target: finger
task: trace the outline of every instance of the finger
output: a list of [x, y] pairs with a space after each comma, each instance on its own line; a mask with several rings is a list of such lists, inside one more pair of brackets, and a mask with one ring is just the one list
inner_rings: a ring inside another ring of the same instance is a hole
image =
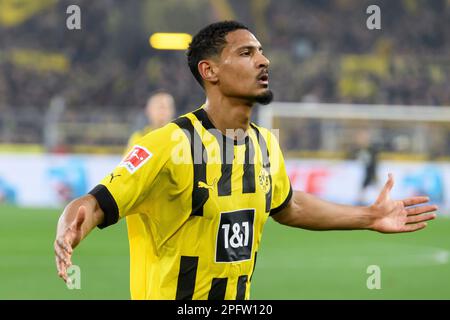
[[67, 283], [68, 279], [67, 272], [64, 266], [62, 270], [59, 274], [58, 274], [60, 278], [62, 278], [64, 281], [65, 282]]
[[427, 226], [427, 223], [425, 222], [421, 222], [423, 223], [412, 224], [408, 224], [403, 228], [403, 232], [412, 232], [417, 231], [423, 229]]
[[62, 271], [63, 267], [63, 263], [62, 263], [57, 255], [55, 255], [55, 261], [58, 274], [59, 275]]
[[64, 244], [64, 241], [58, 240], [54, 243], [55, 254], [58, 254], [62, 260], [64, 260], [66, 264], [69, 263], [72, 255], [72, 249], [68, 245]]
[[67, 271], [68, 269], [72, 264], [70, 257], [67, 259], [63, 259], [61, 256], [61, 254], [58, 254], [55, 250], [55, 257], [58, 274], [59, 278], [60, 276], [67, 284], [68, 278]]
[[67, 268], [64, 262], [57, 256], [55, 256], [56, 260], [57, 269], [58, 273], [58, 276], [64, 280], [66, 283], [67, 281]]
[[55, 248], [55, 256], [66, 265], [69, 264], [70, 260], [65, 251], [60, 248]]
[[58, 246], [62, 249], [66, 251], [69, 255], [70, 254], [73, 252], [72, 248], [68, 243], [67, 241], [61, 239], [57, 239], [56, 241]]
[[436, 214], [427, 214], [423, 215], [419, 215], [411, 216], [407, 217], [406, 222], [407, 224], [423, 222], [434, 219], [436, 218]]
[[394, 179], [392, 174], [390, 172], [388, 175], [388, 179], [382, 190], [379, 195], [378, 200], [381, 200], [385, 198], [389, 198], [389, 194], [393, 187], [394, 183]]
[[415, 205], [425, 203], [430, 201], [429, 197], [423, 196], [420, 196], [416, 197], [409, 198], [402, 200], [402, 201], [405, 207]]
[[64, 262], [60, 260], [58, 256], [55, 256], [56, 265], [57, 269], [57, 273], [59, 277], [65, 280], [66, 275], [66, 271]]
[[426, 205], [424, 206], [420, 206], [409, 208], [406, 209], [408, 217], [409, 216], [418, 215], [424, 213], [433, 212], [437, 210], [438, 208], [438, 206], [434, 205]]

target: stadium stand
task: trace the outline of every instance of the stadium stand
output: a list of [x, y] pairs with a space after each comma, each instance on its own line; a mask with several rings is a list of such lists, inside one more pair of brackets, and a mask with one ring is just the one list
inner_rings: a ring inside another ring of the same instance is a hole
[[[65, 27], [66, 9], [73, 1], [42, 1], [40, 5], [13, 6], [19, 1], [3, 0], [0, 21], [0, 119], [1, 143], [43, 143], [45, 135], [42, 124], [54, 98], [63, 98], [65, 106], [60, 118], [64, 123], [95, 122], [106, 114], [113, 126], [128, 125], [119, 129], [124, 134], [112, 138], [84, 141], [87, 136], [75, 135], [64, 143], [125, 144], [149, 93], [158, 88], [169, 88], [176, 98], [178, 115], [184, 113], [202, 103], [203, 95], [187, 68], [184, 53], [153, 50], [148, 44], [148, 36], [157, 31], [173, 31], [194, 32], [200, 26], [219, 19], [232, 18], [245, 21], [257, 34], [271, 60], [271, 83], [277, 101], [415, 105], [450, 106], [450, 2], [445, 0], [423, 1], [418, 0], [378, 1], [382, 11], [382, 30], [371, 31], [365, 28], [365, 9], [371, 2], [352, 0], [326, 1], [311, 0], [259, 1], [165, 1], [163, 5], [152, 1], [136, 1], [126, 2], [115, 0], [94, 2], [86, 0], [75, 1], [82, 9], [82, 30], [70, 31]], [[179, 19], [187, 12], [196, 19]]]

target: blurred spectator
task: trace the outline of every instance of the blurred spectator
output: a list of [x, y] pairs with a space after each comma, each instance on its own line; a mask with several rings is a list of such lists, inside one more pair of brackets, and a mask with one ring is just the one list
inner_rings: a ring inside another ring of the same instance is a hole
[[145, 109], [145, 115], [148, 122], [144, 128], [133, 133], [128, 142], [128, 147], [130, 147], [136, 143], [136, 141], [151, 131], [162, 127], [172, 120], [174, 118], [174, 114], [175, 108], [174, 99], [172, 95], [164, 91], [160, 91], [152, 95], [148, 98], [147, 103]]

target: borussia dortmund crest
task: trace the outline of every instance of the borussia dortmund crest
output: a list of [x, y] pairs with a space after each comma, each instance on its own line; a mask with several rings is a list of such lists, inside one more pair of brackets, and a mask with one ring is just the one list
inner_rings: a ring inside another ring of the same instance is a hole
[[270, 182], [269, 175], [268, 171], [264, 168], [261, 168], [261, 169], [258, 176], [258, 181], [260, 186], [264, 192], [264, 193], [268, 193], [270, 190]]

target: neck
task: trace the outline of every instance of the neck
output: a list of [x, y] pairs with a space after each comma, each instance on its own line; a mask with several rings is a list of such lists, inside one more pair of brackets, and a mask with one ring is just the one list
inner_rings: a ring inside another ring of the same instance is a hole
[[154, 122], [151, 122], [153, 123], [149, 126], [155, 129], [157, 129], [162, 127], [168, 122], [162, 121], [158, 121]]
[[[211, 99], [209, 96], [204, 108], [207, 113], [208, 117], [216, 128], [224, 134], [230, 134], [230, 130], [242, 129], [245, 133], [249, 127], [252, 109], [252, 104], [243, 100], [233, 99], [222, 97], [218, 99]], [[233, 136], [229, 138], [236, 138], [235, 134]]]

